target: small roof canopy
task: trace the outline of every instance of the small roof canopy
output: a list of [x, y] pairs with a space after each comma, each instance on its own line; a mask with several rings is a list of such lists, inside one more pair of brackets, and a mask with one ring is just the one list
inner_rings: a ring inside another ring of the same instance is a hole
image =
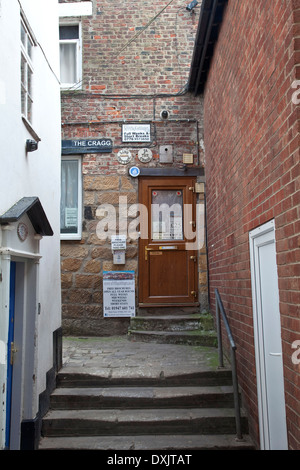
[[53, 236], [53, 231], [38, 197], [25, 197], [21, 199], [2, 215], [0, 217], [0, 225], [4, 225], [9, 223], [18, 221], [24, 214], [27, 214], [36, 233], [43, 236]]

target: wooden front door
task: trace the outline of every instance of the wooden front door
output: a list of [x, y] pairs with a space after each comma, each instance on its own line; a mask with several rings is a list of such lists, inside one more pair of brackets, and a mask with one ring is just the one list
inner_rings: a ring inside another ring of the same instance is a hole
[[193, 306], [198, 303], [197, 282], [197, 253], [193, 241], [196, 236], [196, 199], [194, 191], [195, 177], [171, 177], [167, 178], [161, 177], [155, 178], [145, 177], [140, 179], [139, 186], [139, 202], [142, 206], [141, 215], [141, 234], [139, 246], [139, 306], [170, 306], [175, 305]]

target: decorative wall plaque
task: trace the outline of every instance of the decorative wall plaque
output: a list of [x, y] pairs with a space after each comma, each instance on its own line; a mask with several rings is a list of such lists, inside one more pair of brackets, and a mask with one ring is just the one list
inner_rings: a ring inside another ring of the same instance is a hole
[[21, 241], [25, 241], [28, 235], [28, 229], [27, 225], [23, 223], [19, 223], [17, 228], [17, 232], [18, 236]]
[[151, 161], [152, 159], [152, 152], [151, 150], [147, 148], [142, 148], [144, 149], [140, 149], [138, 153], [138, 159], [143, 163], [147, 163]]
[[119, 151], [117, 155], [117, 160], [118, 158], [119, 163], [124, 164], [124, 165], [129, 163], [131, 161], [132, 157], [132, 156], [131, 152], [127, 149], [123, 149]]

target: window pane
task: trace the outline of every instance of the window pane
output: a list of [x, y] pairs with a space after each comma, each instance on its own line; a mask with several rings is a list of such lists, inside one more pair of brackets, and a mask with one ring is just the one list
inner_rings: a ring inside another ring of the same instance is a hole
[[21, 55], [21, 83], [22, 83], [25, 88], [26, 86], [26, 61], [22, 53]]
[[26, 32], [22, 22], [21, 23], [21, 40], [24, 47], [26, 50]]
[[28, 30], [21, 19], [21, 62], [20, 66], [21, 78], [21, 105], [22, 115], [26, 117], [26, 119], [32, 122], [32, 106], [33, 102], [32, 97], [32, 91], [33, 81], [32, 83], [33, 73], [32, 65], [31, 61], [34, 43], [32, 39], [29, 34]]
[[27, 96], [27, 118], [29, 122], [32, 122], [32, 103], [33, 103], [31, 98], [29, 97], [31, 96]]
[[77, 66], [76, 61], [76, 57], [77, 45], [74, 43], [68, 43], [64, 44], [60, 44], [60, 75], [61, 83], [76, 83], [77, 79], [76, 72]]
[[61, 183], [61, 233], [65, 233], [74, 234], [78, 233], [78, 164], [79, 164], [78, 160], [62, 160]]
[[26, 91], [25, 91], [23, 86], [21, 84], [21, 111], [24, 116], [26, 116]]
[[79, 26], [77, 25], [72, 25], [68, 26], [60, 26], [59, 29], [59, 38], [60, 40], [73, 39], [78, 39], [79, 37]]
[[27, 45], [27, 52], [30, 58], [32, 58], [32, 52], [33, 46], [31, 41], [29, 37], [28, 36]]
[[29, 66], [27, 68], [27, 90], [30, 95], [32, 94], [32, 72]]
[[183, 197], [182, 190], [153, 190], [152, 193], [152, 240], [183, 240]]

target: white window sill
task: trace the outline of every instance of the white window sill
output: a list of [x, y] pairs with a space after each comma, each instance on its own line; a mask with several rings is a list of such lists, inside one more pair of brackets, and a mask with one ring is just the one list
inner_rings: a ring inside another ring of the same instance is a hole
[[68, 234], [60, 234], [60, 237], [61, 241], [73, 241], [77, 240], [77, 241], [82, 239], [81, 235], [78, 235], [74, 234], [73, 236]]

